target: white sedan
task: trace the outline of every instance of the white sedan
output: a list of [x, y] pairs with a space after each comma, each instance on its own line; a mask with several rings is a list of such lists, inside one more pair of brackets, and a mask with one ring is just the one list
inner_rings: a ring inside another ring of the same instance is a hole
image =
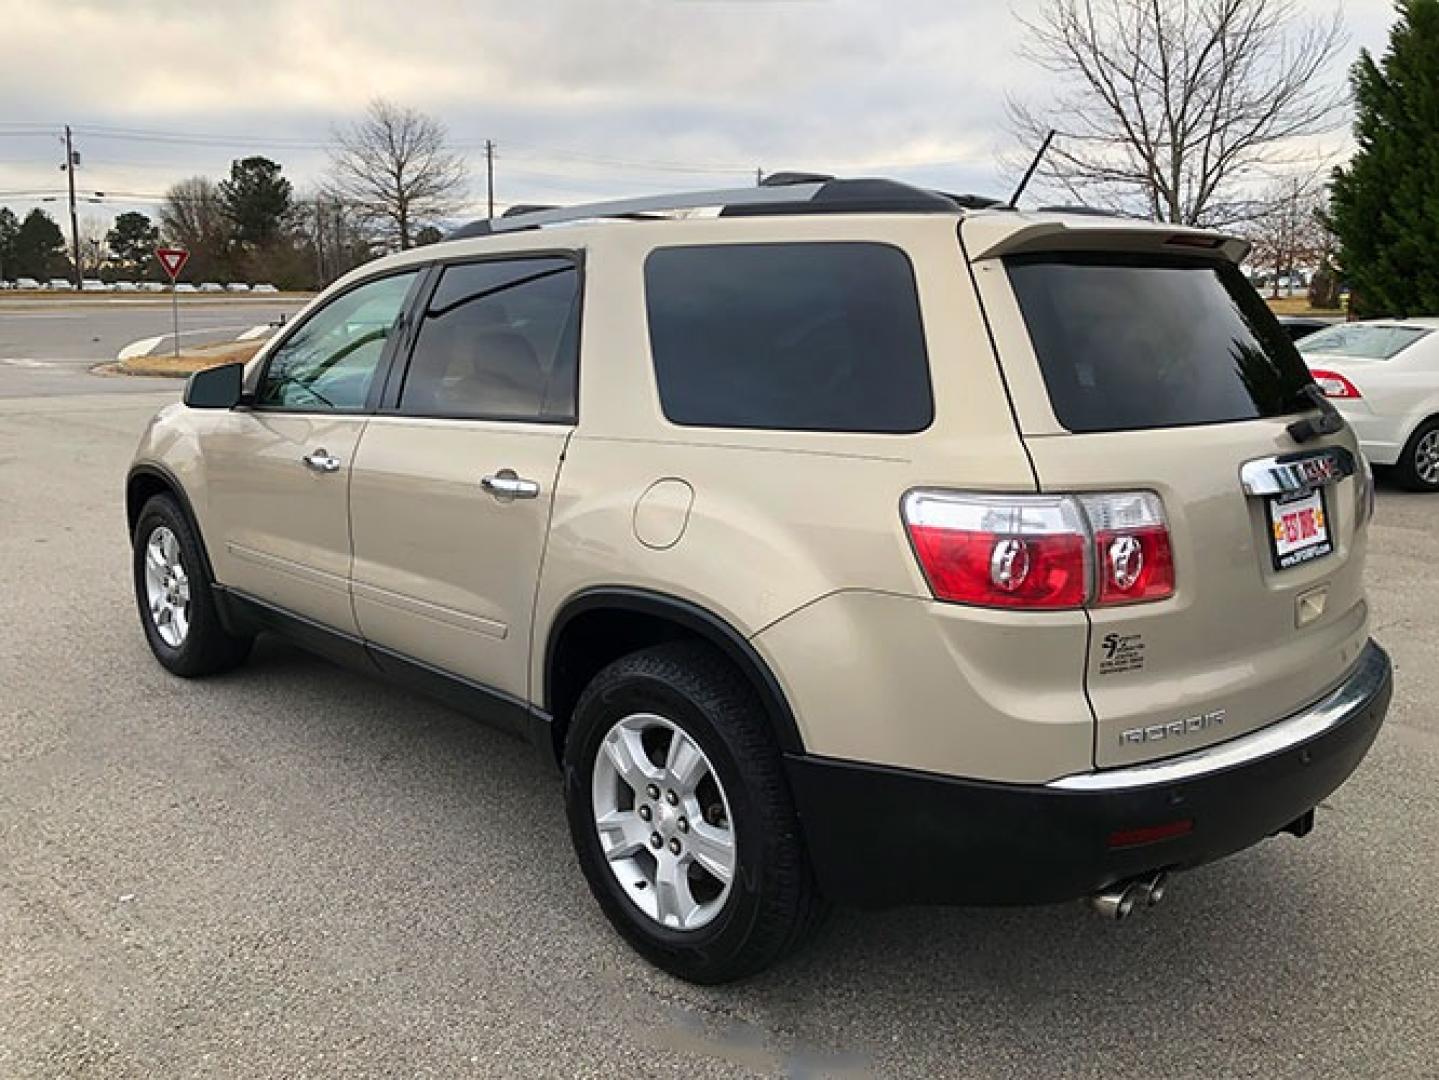
[[1303, 338], [1297, 345], [1316, 381], [1354, 429], [1366, 456], [1375, 464], [1394, 466], [1401, 482], [1414, 490], [1439, 491], [1439, 318], [1370, 321], [1337, 325]]

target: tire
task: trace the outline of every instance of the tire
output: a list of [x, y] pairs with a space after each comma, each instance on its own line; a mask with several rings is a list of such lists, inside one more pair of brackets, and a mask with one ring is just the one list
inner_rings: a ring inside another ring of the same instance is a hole
[[[185, 512], [170, 495], [157, 495], [148, 500], [139, 514], [133, 539], [133, 581], [138, 610], [149, 646], [159, 663], [173, 674], [187, 678], [215, 674], [234, 668], [247, 658], [254, 638], [230, 635], [221, 624], [201, 544]], [[158, 592], [161, 603], [154, 603]]]
[[1403, 486], [1410, 490], [1424, 492], [1439, 492], [1439, 416], [1427, 420], [1418, 427], [1405, 446], [1396, 467], [1396, 477]]
[[[564, 752], [564, 783], [568, 821], [578, 860], [596, 900], [617, 931], [651, 963], [685, 980], [702, 984], [725, 983], [760, 972], [797, 947], [820, 922], [827, 909], [814, 881], [782, 767], [779, 749], [754, 690], [720, 655], [701, 643], [656, 646], [619, 659], [601, 671], [583, 692], [575, 708]], [[625, 781], [615, 761], [626, 757], [621, 745], [648, 757]], [[728, 885], [712, 869], [724, 866], [724, 835], [730, 840]], [[680, 760], [667, 757], [680, 745]], [[629, 792], [628, 818], [622, 805]], [[701, 778], [685, 785], [685, 775]], [[613, 823], [602, 830], [602, 816]]]

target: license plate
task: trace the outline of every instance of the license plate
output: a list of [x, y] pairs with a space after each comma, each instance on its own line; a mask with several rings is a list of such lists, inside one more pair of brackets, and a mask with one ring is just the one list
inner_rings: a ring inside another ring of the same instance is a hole
[[1281, 496], [1272, 496], [1267, 500], [1270, 523], [1271, 552], [1276, 569], [1286, 569], [1329, 554], [1333, 549], [1322, 489]]

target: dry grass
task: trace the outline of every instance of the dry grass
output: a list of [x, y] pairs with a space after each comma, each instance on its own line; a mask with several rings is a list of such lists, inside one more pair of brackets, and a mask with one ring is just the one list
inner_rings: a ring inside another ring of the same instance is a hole
[[1305, 294], [1295, 296], [1273, 298], [1265, 296], [1266, 302], [1277, 315], [1305, 316], [1343, 316], [1347, 313], [1341, 308], [1312, 308]]
[[252, 358], [265, 342], [257, 341], [233, 342], [183, 349], [177, 357], [171, 353], [131, 358], [115, 364], [115, 370], [129, 375], [186, 376], [197, 371], [229, 363], [245, 362]]

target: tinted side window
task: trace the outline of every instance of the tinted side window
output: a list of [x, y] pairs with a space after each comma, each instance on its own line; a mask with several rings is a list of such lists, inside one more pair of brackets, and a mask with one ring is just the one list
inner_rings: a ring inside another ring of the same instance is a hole
[[845, 242], [698, 246], [655, 250], [648, 258], [645, 271], [650, 340], [662, 408], [667, 418], [676, 424], [747, 428], [898, 433], [921, 431], [932, 422], [933, 408], [928, 365], [913, 271], [905, 253], [883, 244]]
[[259, 406], [312, 411], [359, 409], [364, 406], [387, 341], [396, 328], [408, 292], [418, 273], [414, 271], [375, 280], [348, 291], [314, 313], [272, 353], [257, 391], [256, 401]]
[[400, 409], [409, 414], [539, 420], [572, 420], [575, 410], [575, 379], [578, 338], [578, 270], [572, 262], [557, 258], [536, 258], [446, 266], [424, 317], [400, 398]]

